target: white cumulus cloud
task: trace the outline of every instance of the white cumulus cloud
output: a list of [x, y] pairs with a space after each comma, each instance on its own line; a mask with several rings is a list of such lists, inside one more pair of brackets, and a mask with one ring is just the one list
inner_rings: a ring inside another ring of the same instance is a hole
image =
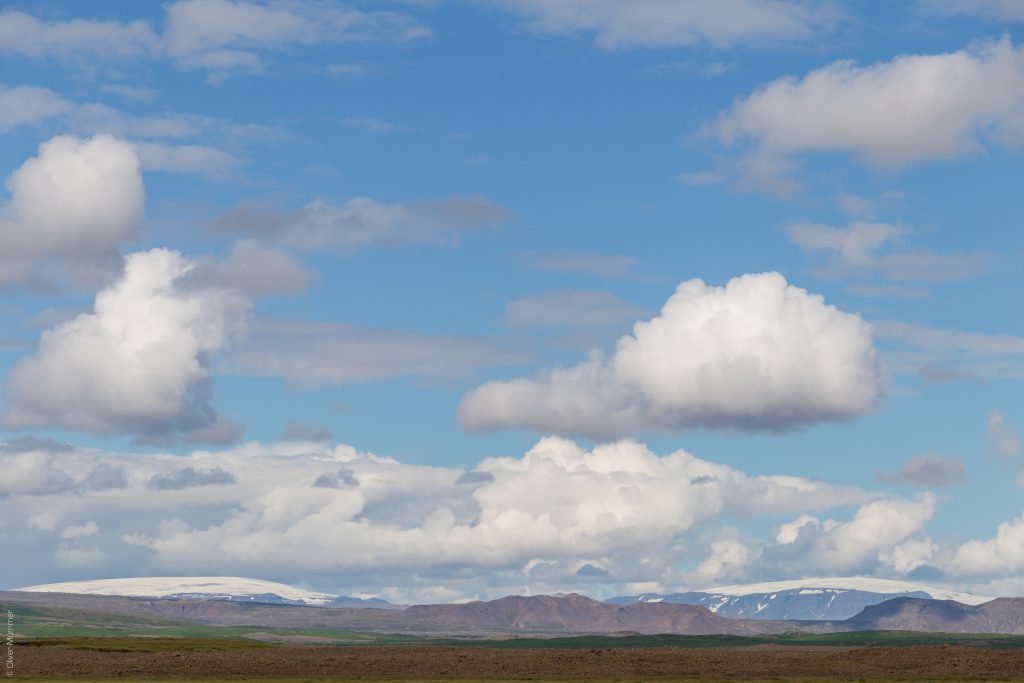
[[739, 174], [741, 181], [782, 193], [793, 191], [798, 186], [789, 176], [803, 155], [824, 152], [844, 152], [871, 166], [893, 168], [980, 152], [985, 142], [1017, 147], [1024, 141], [1024, 51], [1005, 38], [949, 53], [902, 56], [866, 67], [845, 60], [812, 71], [801, 78], [785, 77], [769, 83], [748, 96], [736, 100], [732, 107], [704, 129], [704, 134], [727, 148], [742, 148], [742, 157], [731, 170]]
[[983, 540], [970, 540], [959, 546], [950, 560], [947, 569], [955, 575], [985, 575], [1003, 578], [1014, 573], [1024, 572], [1024, 515], [1016, 519], [999, 524], [994, 538]]
[[817, 422], [846, 419], [870, 411], [882, 387], [870, 328], [862, 319], [827, 305], [821, 297], [789, 284], [777, 272], [736, 277], [723, 287], [712, 287], [697, 279], [682, 283], [655, 319], [636, 323], [633, 334], [622, 337], [609, 359], [594, 351], [586, 361], [567, 369], [556, 368], [536, 378], [489, 382], [467, 394], [458, 411], [463, 426], [475, 430], [518, 428], [604, 438], [646, 428], [679, 429], [702, 427], [717, 429], [783, 430]]
[[87, 139], [65, 136], [56, 137], [40, 145], [38, 155], [28, 160], [7, 179], [10, 196], [0, 221], [0, 284], [23, 283], [53, 286], [54, 272], [71, 275], [74, 279], [91, 283], [104, 281], [121, 267], [120, 247], [135, 237], [141, 225], [144, 202], [144, 190], [138, 155], [133, 145], [104, 134]]
[[915, 538], [933, 518], [937, 500], [932, 493], [923, 493], [914, 498], [888, 498], [863, 503], [848, 521], [821, 519], [807, 513], [779, 527], [774, 542], [750, 541], [743, 543], [736, 541], [712, 547], [711, 555], [697, 568], [701, 577], [712, 582], [736, 580], [779, 579], [801, 576], [872, 574], [881, 571], [904, 574], [925, 563], [936, 550], [930, 541]]
[[206, 356], [224, 347], [242, 323], [250, 302], [233, 290], [192, 287], [187, 278], [195, 264], [174, 251], [156, 249], [127, 256], [123, 277], [97, 295], [93, 311], [59, 324], [43, 334], [37, 353], [16, 363], [7, 383], [5, 425], [10, 428], [60, 428], [98, 433], [125, 433], [153, 439], [185, 436], [198, 439], [223, 440], [237, 436], [235, 428], [217, 416], [208, 401], [209, 373]]
[[940, 548], [930, 537], [924, 539], [911, 539], [901, 544], [894, 546], [891, 550], [880, 552], [879, 558], [883, 564], [887, 566], [900, 575], [904, 575], [929, 563]]

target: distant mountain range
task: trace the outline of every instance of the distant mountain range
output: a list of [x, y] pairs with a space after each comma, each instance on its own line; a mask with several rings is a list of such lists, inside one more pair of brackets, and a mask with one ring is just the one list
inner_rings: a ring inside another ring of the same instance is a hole
[[253, 626], [280, 628], [474, 636], [509, 634], [576, 634], [673, 633], [697, 635], [723, 634], [750, 635], [794, 630], [796, 623], [731, 619], [717, 615], [701, 606], [653, 603], [617, 606], [574, 594], [563, 596], [512, 596], [488, 602], [412, 606], [404, 609], [392, 609], [264, 604], [245, 601], [173, 599], [36, 592], [0, 592], [0, 602], [38, 611], [41, 606], [58, 610], [62, 614], [114, 614], [122, 616], [169, 619], [215, 626]]
[[488, 637], [518, 635], [626, 634], [753, 635], [798, 632], [818, 633], [887, 630], [904, 630], [953, 633], [1024, 634], [1024, 598], [1002, 598], [977, 606], [949, 601], [901, 597], [869, 607], [851, 619], [834, 621], [760, 620], [730, 618], [712, 612], [704, 606], [655, 602], [615, 605], [572, 594], [564, 596], [513, 596], [487, 602], [415, 606], [404, 609], [354, 608], [330, 606], [299, 606], [223, 600], [169, 599], [32, 592], [0, 592], [0, 602], [40, 615], [50, 609], [60, 620], [81, 619], [90, 615], [108, 615], [93, 621], [106, 622], [111, 615], [218, 626], [257, 626], [261, 628], [366, 631], [444, 636]]
[[[993, 599], [915, 583], [860, 577], [832, 577], [780, 582], [726, 586], [695, 591], [666, 594], [651, 593], [613, 598], [605, 602], [618, 606], [661, 603], [702, 606], [721, 617], [767, 620], [843, 620], [857, 615], [866, 607], [902, 597], [956, 601], [967, 605], [977, 605]], [[111, 579], [47, 584], [16, 589], [20, 591], [172, 599], [215, 600], [290, 605], [391, 608], [403, 608], [378, 598], [359, 598], [312, 591], [270, 581], [240, 577], [147, 577], [143, 578]]]
[[704, 606], [714, 613], [731, 618], [777, 620], [844, 620], [859, 614], [867, 607], [896, 598], [917, 598], [929, 600], [955, 600], [963, 604], [976, 605], [992, 600], [992, 598], [907, 582], [859, 577], [840, 577], [718, 587], [697, 591], [666, 594], [651, 593], [613, 598], [608, 603], [622, 605], [642, 603], [666, 603]]
[[1024, 598], [1000, 598], [977, 606], [954, 601], [903, 597], [872, 605], [850, 619], [815, 621], [729, 618], [702, 606], [665, 602], [638, 602], [626, 605], [609, 604], [574, 594], [562, 596], [513, 596], [486, 602], [414, 606], [403, 609], [356, 608], [324, 604], [317, 606], [260, 603], [246, 600], [133, 597], [60, 593], [0, 591], [0, 601], [38, 613], [41, 608], [53, 610], [63, 619], [93, 614], [154, 618], [219, 626], [252, 626], [289, 629], [313, 629], [485, 637], [495, 635], [612, 634], [757, 635], [799, 631], [817, 633], [874, 630], [907, 630], [935, 632], [1024, 634]]
[[712, 588], [701, 591], [621, 597], [602, 602], [577, 594], [558, 596], [511, 596], [492, 601], [405, 607], [374, 598], [364, 599], [310, 591], [277, 583], [238, 577], [162, 577], [89, 581], [38, 585], [0, 594], [14, 602], [141, 616], [156, 616], [215, 625], [261, 625], [288, 628], [318, 628], [427, 633], [653, 633], [754, 635], [793, 631], [908, 630], [987, 633], [1024, 633], [1024, 599], [993, 599], [913, 583], [861, 578], [827, 578]]

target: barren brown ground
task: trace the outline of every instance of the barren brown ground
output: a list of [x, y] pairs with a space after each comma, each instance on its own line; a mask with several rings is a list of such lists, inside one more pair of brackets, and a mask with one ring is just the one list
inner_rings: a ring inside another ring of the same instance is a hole
[[749, 679], [1024, 679], [1024, 652], [957, 646], [867, 648], [760, 646], [739, 648], [666, 648], [594, 650], [515, 650], [480, 647], [405, 646], [401, 647], [332, 647], [285, 645], [276, 647], [228, 651], [110, 652], [85, 651], [53, 647], [16, 647], [15, 658], [18, 677], [171, 678], [175, 679], [232, 677], [386, 679], [660, 679], [664, 678]]

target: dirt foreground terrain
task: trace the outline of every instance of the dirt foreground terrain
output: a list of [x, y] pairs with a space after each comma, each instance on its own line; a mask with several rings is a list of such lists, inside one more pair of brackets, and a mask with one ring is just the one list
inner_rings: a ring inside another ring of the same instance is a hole
[[1024, 679], [1024, 651], [956, 646], [898, 647], [812, 647], [760, 646], [735, 648], [665, 648], [549, 650], [446, 646], [362, 647], [283, 646], [225, 651], [107, 652], [50, 647], [16, 647], [15, 656], [18, 677], [170, 678], [175, 679], [231, 677], [389, 679], [688, 679], [969, 679]]

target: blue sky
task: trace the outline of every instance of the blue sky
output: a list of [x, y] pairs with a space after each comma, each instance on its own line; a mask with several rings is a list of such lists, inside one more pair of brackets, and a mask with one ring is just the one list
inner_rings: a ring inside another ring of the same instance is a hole
[[[402, 599], [459, 598], [514, 592], [575, 589], [601, 594], [830, 573], [922, 578], [996, 594], [1024, 591], [1021, 451], [1024, 320], [1016, 313], [1024, 288], [1018, 181], [1024, 130], [1024, 14], [1013, 1], [949, 0], [891, 3], [732, 0], [727, 3], [497, 0], [376, 2], [182, 0], [178, 2], [6, 3], [0, 12], [0, 162], [8, 181], [0, 227], [0, 375], [5, 378], [0, 454], [13, 474], [0, 499], [8, 522], [0, 532], [26, 549], [3, 583], [161, 573], [256, 574], [318, 588]], [[675, 489], [649, 480], [679, 449], [747, 479], [714, 474], [717, 497], [705, 501], [687, 464]], [[543, 492], [557, 475], [575, 498], [520, 505], [522, 475]], [[500, 553], [458, 551], [474, 533], [503, 548], [505, 535], [541, 538]], [[262, 562], [253, 547], [308, 549], [308, 561]], [[334, 487], [310, 484], [319, 462], [343, 461]], [[672, 525], [650, 522], [667, 511], [643, 502], [655, 495], [677, 498]], [[272, 500], [299, 501], [313, 487], [316, 500], [271, 520]], [[188, 469], [178, 490], [159, 489], [154, 476]], [[227, 538], [240, 548], [210, 562], [203, 549]], [[705, 312], [737, 323], [714, 332], [700, 323]], [[464, 472], [488, 473], [465, 491], [452, 483]], [[598, 497], [617, 504], [596, 517], [584, 513]], [[364, 563], [330, 562], [342, 550], [367, 557]], [[773, 502], [744, 507], [752, 486]], [[630, 361], [621, 352], [624, 334], [637, 341]], [[754, 358], [750, 372], [737, 370], [736, 357]], [[414, 558], [397, 549], [423, 542]]]

